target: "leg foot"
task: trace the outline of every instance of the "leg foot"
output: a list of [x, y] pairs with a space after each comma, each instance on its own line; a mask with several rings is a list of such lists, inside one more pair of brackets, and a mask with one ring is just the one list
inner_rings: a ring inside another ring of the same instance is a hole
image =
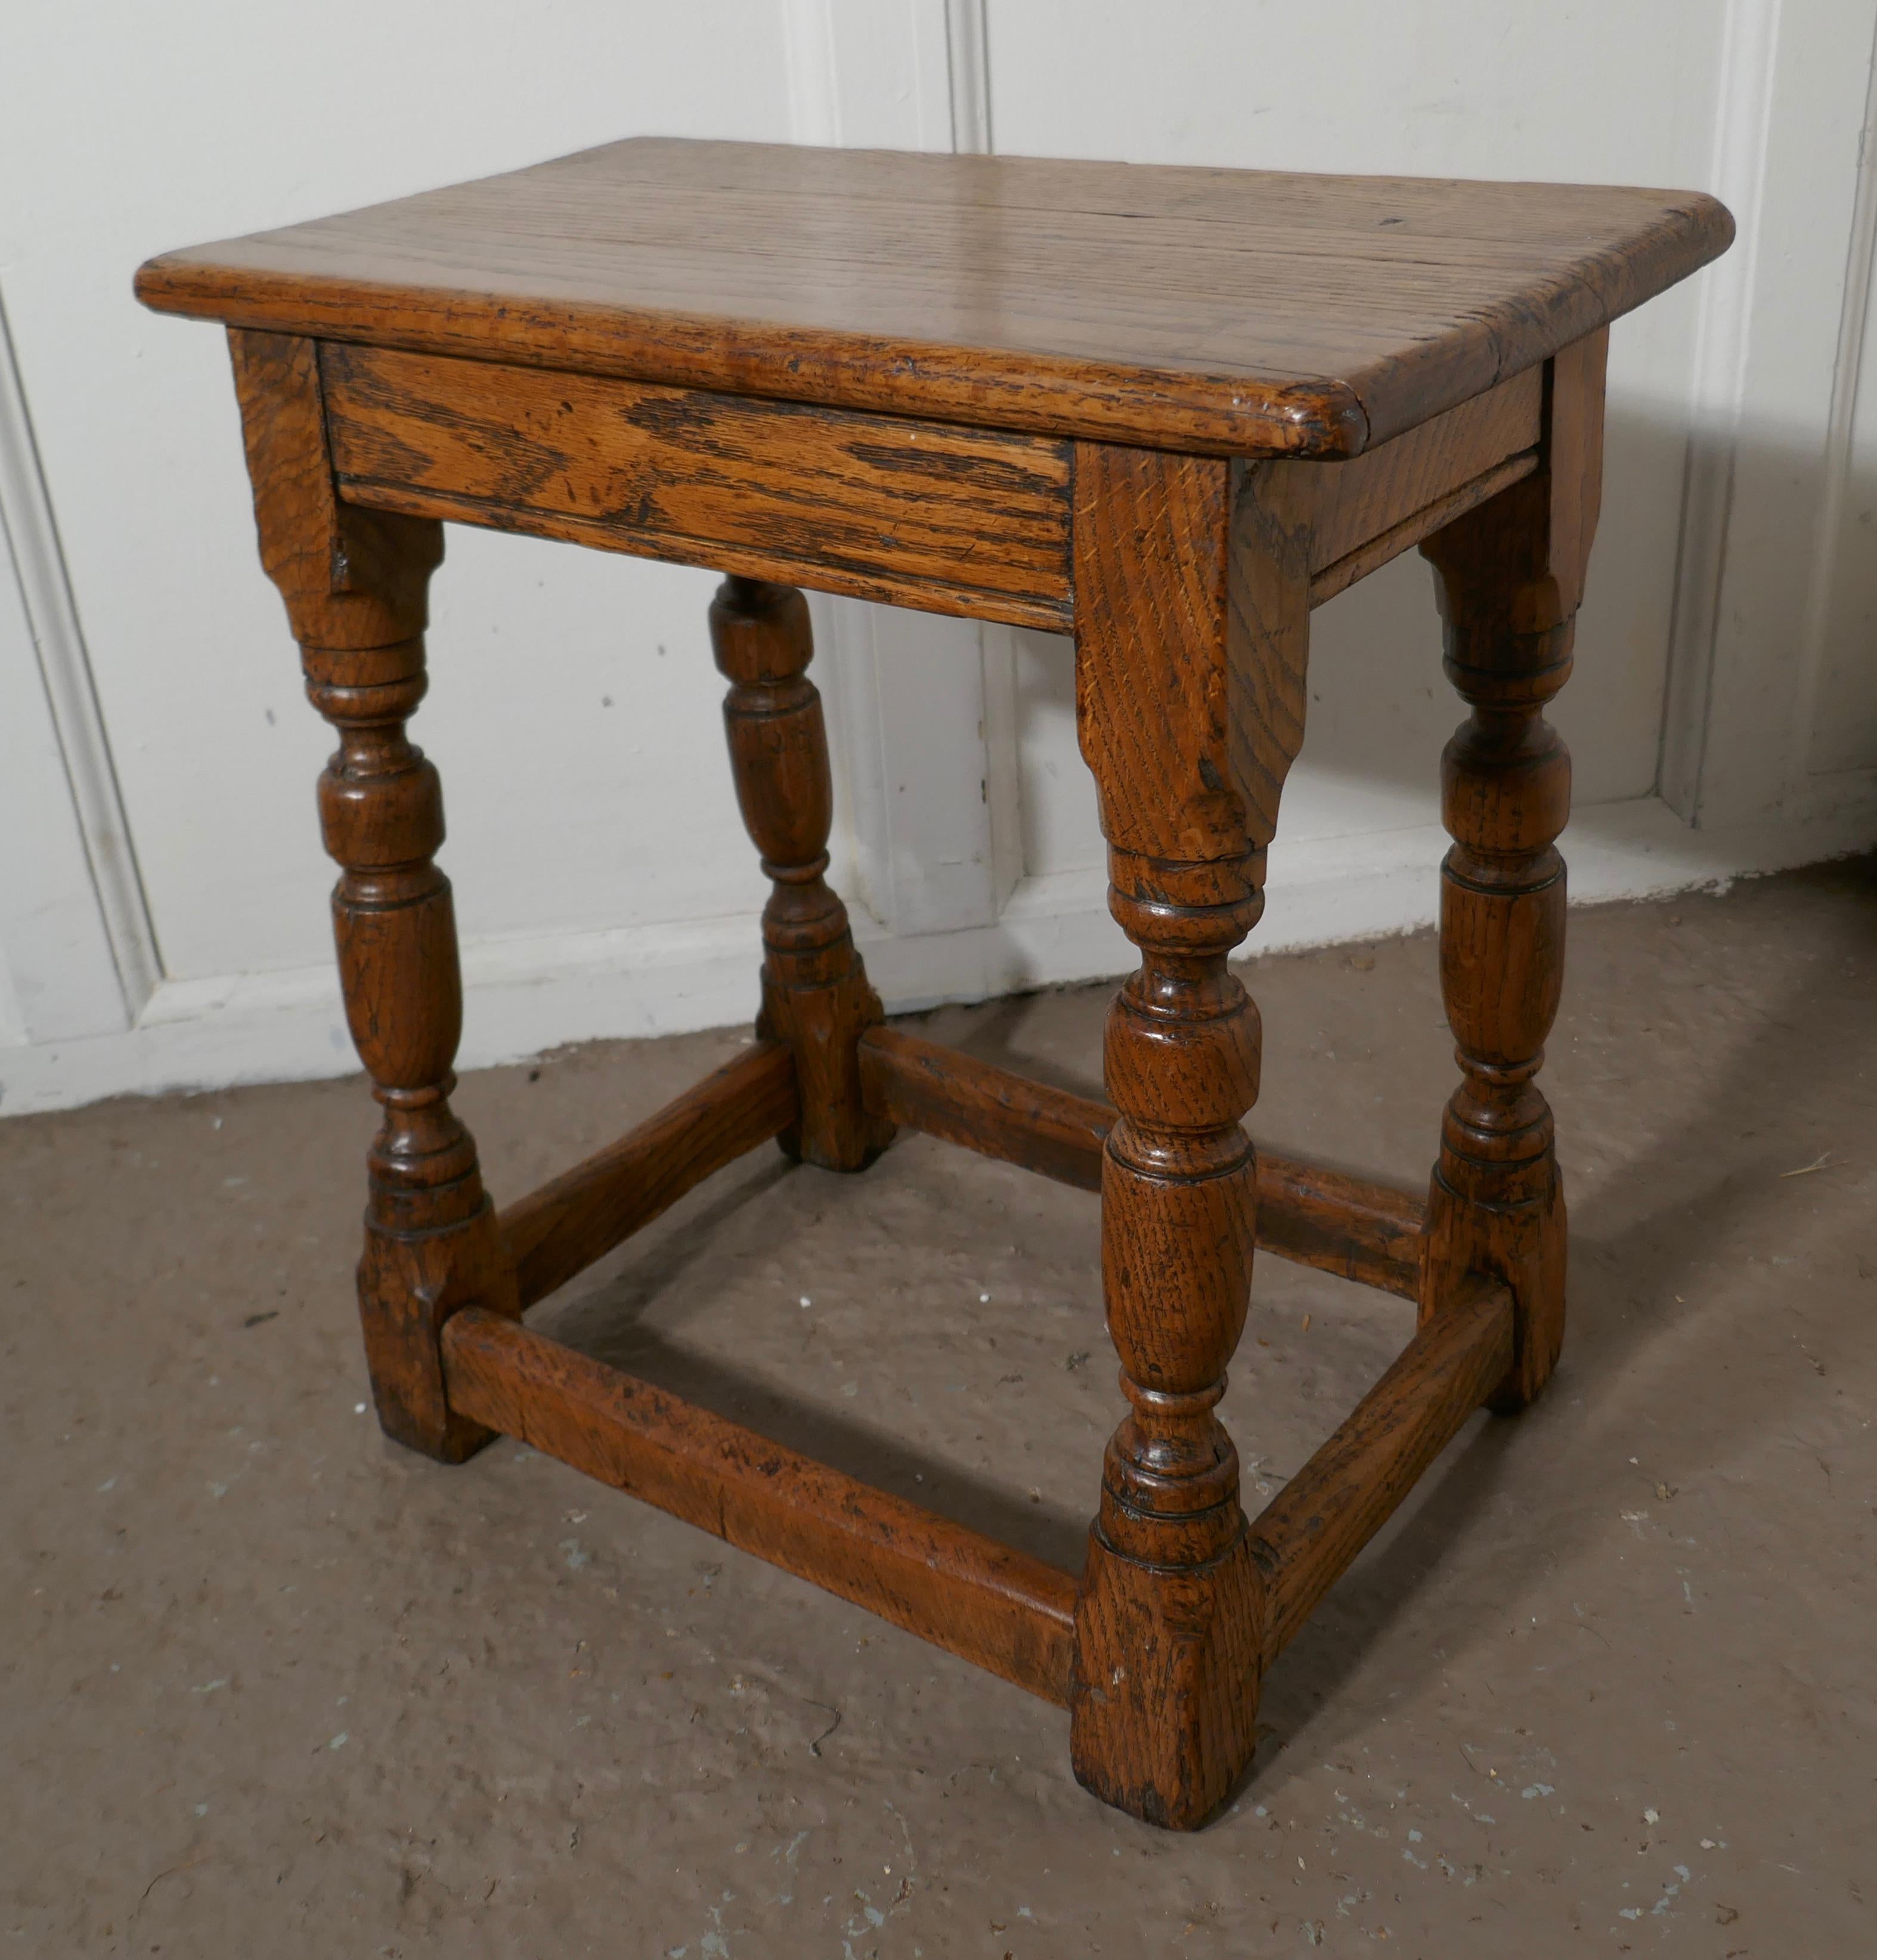
[[1205, 1564], [1165, 1573], [1132, 1561], [1109, 1547], [1099, 1529], [1092, 1535], [1076, 1618], [1079, 1662], [1072, 1702], [1071, 1747], [1074, 1774], [1086, 1789], [1117, 1808], [1160, 1827], [1186, 1831], [1201, 1825], [1227, 1794], [1254, 1753], [1261, 1642], [1259, 1580], [1243, 1532], [1220, 1556]]

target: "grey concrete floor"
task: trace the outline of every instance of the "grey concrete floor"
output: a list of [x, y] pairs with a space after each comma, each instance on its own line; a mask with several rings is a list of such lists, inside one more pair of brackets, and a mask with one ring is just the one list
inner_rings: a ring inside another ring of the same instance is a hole
[[[1877, 1398], [1877, 875], [1852, 865], [1659, 904], [1573, 914], [1569, 985], [1548, 1070], [1573, 1211], [1571, 1325], [1563, 1368], [1541, 1406], [1513, 1422], [1475, 1418], [1266, 1682], [1258, 1763], [1225, 1813], [1198, 1835], [1166, 1836], [1099, 1806], [1072, 1781], [1060, 1712], [511, 1442], [452, 1471], [384, 1443], [369, 1418], [348, 1288], [371, 1106], [356, 1080], [115, 1104], [0, 1123], [0, 1398], [8, 1440], [0, 1547], [0, 1955], [619, 1956], [690, 1960], [1396, 1952], [1436, 1959], [1627, 1952], [1780, 1960], [1875, 1953], [1872, 1402]], [[1099, 1314], [1094, 1201], [915, 1137], [854, 1180], [751, 1156], [539, 1311], [552, 1332], [891, 1488], [1074, 1564], [1118, 1402]], [[1271, 1144], [1418, 1185], [1452, 1074], [1427, 937], [1254, 963], [1268, 1054], [1256, 1132]], [[1328, 1434], [1408, 1335], [1405, 1305], [1265, 1259], [1226, 1408], [1258, 1497]], [[498, 1196], [514, 1195], [612, 1136], [735, 1049], [728, 1033], [593, 1047], [465, 1079], [460, 1099]], [[925, 1017], [933, 1034], [1072, 1086], [1095, 1087], [1104, 988]]]

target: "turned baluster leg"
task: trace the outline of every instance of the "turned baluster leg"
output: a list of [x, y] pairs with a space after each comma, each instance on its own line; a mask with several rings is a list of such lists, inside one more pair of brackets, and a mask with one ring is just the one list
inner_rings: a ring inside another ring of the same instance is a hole
[[1445, 625], [1446, 673], [1471, 710], [1443, 756], [1443, 820], [1455, 842], [1443, 864], [1440, 937], [1442, 989], [1463, 1078], [1448, 1104], [1432, 1180], [1420, 1303], [1426, 1319], [1470, 1268], [1501, 1278], [1516, 1298], [1514, 1360], [1491, 1405], [1509, 1413], [1535, 1398], [1556, 1364], [1564, 1331], [1567, 1219], [1548, 1105], [1535, 1080], [1560, 996], [1565, 928], [1566, 870], [1554, 844], [1570, 813], [1570, 756], [1542, 712], [1570, 673], [1574, 622], [1596, 517], [1599, 490], [1605, 336], [1600, 334], [1566, 350], [1550, 364], [1541, 469], [1427, 539]]
[[1077, 1607], [1071, 1745], [1077, 1778], [1102, 1799], [1156, 1824], [1191, 1828], [1217, 1806], [1252, 1755], [1261, 1647], [1262, 1594], [1239, 1502], [1238, 1456], [1216, 1412], [1247, 1312], [1257, 1218], [1255, 1153], [1241, 1122], [1257, 1096], [1260, 1037], [1257, 1011], [1226, 961], [1261, 912], [1263, 863], [1284, 776], [1302, 736], [1308, 564], [1301, 527], [1285, 520], [1285, 479], [1266, 470], [1083, 445], [1076, 460], [1078, 725], [1083, 750], [1096, 776], [1109, 856], [1112, 912], [1141, 952], [1141, 966], [1116, 997], [1106, 1027], [1104, 1074], [1118, 1118], [1107, 1139], [1102, 1184], [1102, 1276], [1106, 1312], [1128, 1411], [1109, 1443]]
[[1109, 1443], [1078, 1614], [1079, 1672], [1071, 1724], [1077, 1774], [1099, 1795], [1162, 1825], [1196, 1825], [1217, 1803], [1252, 1750], [1259, 1609], [1239, 1497], [1239, 1458], [1215, 1411], [1247, 1311], [1257, 1211], [1255, 1154], [1239, 1121], [1256, 1097], [1259, 1041], [1256, 1011], [1225, 961], [1258, 910], [1237, 865], [1177, 866], [1111, 852], [1111, 908], [1141, 952], [1142, 967], [1117, 995], [1106, 1029], [1104, 1075], [1119, 1118], [1108, 1138], [1102, 1185], [1102, 1277], [1107, 1319], [1130, 1411]]
[[730, 682], [724, 711], [740, 809], [774, 888], [763, 912], [762, 1005], [758, 1032], [790, 1042], [796, 1057], [800, 1119], [778, 1140], [790, 1154], [829, 1169], [856, 1171], [871, 1162], [892, 1137], [892, 1125], [866, 1112], [861, 1100], [857, 1042], [863, 1030], [883, 1017], [853, 943], [845, 905], [825, 882], [832, 815], [832, 779], [819, 695], [804, 673], [813, 652], [807, 604], [799, 590], [765, 581], [730, 576], [721, 586], [709, 611], [715, 663]]
[[440, 526], [346, 509], [334, 499], [326, 456], [316, 352], [307, 341], [238, 332], [231, 335], [265, 567], [282, 593], [301, 652], [309, 697], [337, 731], [340, 744], [320, 781], [319, 802], [326, 848], [342, 868], [332, 905], [348, 1023], [383, 1115], [368, 1157], [369, 1197], [358, 1287], [367, 1358], [380, 1424], [396, 1440], [443, 1461], [459, 1462], [488, 1440], [491, 1433], [450, 1413], [444, 1393], [437, 1338], [447, 1316], [468, 1303], [517, 1312], [514, 1281], [481, 1181], [474, 1142], [449, 1105], [463, 1003], [450, 883], [433, 861], [444, 835], [440, 782], [434, 768], [408, 740], [405, 725], [425, 691], [423, 640], [428, 578], [442, 554]]

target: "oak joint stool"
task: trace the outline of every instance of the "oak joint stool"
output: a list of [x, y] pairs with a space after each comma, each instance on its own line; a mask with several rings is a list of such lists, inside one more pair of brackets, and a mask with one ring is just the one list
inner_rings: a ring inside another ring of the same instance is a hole
[[[343, 216], [151, 260], [137, 280], [148, 305], [228, 325], [265, 568], [284, 597], [313, 702], [339, 737], [319, 790], [347, 1016], [383, 1116], [371, 1150], [359, 1302], [377, 1413], [390, 1436], [449, 1463], [505, 1433], [819, 1584], [1067, 1709], [1074, 1773], [1099, 1798], [1158, 1825], [1195, 1827], [1223, 1801], [1252, 1757], [1259, 1680], [1328, 1589], [1476, 1407], [1517, 1411], [1545, 1385], [1563, 1336], [1566, 1219], [1538, 1066], [1561, 979], [1569, 758], [1542, 712], [1564, 680], [1598, 505], [1607, 325], [1726, 249], [1728, 214], [1697, 193], [1207, 170], [640, 139]], [[438, 775], [405, 731], [424, 694], [426, 590], [448, 520], [527, 533], [727, 572], [709, 618], [740, 809], [771, 880], [756, 1045], [619, 1142], [498, 1213], [450, 1099], [462, 1001]], [[771, 1138], [806, 1163], [860, 1172], [906, 1127], [1099, 1192], [1104, 1297], [1126, 1408], [1109, 1444], [1083, 1570], [1064, 1572], [841, 1475], [531, 1331], [524, 1312], [731, 1160]], [[1051, 1090], [886, 1026], [826, 872], [832, 791], [803, 587], [1074, 635], [1080, 746], [1097, 783], [1115, 915], [1141, 953], [1107, 1023], [1104, 1103]], [[1433, 564], [1451, 679], [1471, 711], [1445, 752], [1441, 978], [1459, 1068], [1426, 1200], [1255, 1151], [1242, 1124], [1258, 1095], [1258, 1018], [1227, 959], [1255, 924], [1284, 780], [1303, 739], [1309, 609], [1417, 543]], [[1238, 1456], [1215, 1411], [1247, 1310], [1254, 1246], [1415, 1300], [1418, 1331], [1354, 1412], [1255, 1519], [1241, 1510]]]

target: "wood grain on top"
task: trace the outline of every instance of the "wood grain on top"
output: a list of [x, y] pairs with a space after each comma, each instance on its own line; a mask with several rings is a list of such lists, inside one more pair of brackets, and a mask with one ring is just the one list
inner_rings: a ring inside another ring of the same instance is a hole
[[1074, 437], [1226, 454], [1353, 455], [1538, 363], [1717, 257], [1733, 234], [1725, 207], [1700, 193], [1604, 187], [1328, 176], [640, 138], [355, 212], [153, 259], [138, 274], [137, 293], [151, 307], [257, 328]]

